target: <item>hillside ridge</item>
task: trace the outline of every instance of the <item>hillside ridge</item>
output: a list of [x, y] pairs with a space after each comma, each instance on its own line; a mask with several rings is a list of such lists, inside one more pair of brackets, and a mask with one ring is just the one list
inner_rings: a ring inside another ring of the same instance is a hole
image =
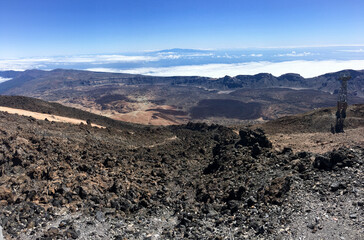
[[131, 128], [131, 129], [140, 127], [138, 124], [128, 123], [111, 119], [107, 117], [95, 114], [75, 108], [65, 106], [61, 104], [52, 102], [48, 102], [43, 100], [29, 97], [21, 96], [0, 96], [0, 106], [15, 108], [26, 110], [34, 112], [43, 113], [53, 115], [78, 119], [86, 121], [88, 120], [92, 123], [98, 124], [102, 126], [113, 128], [121, 128], [119, 129], [127, 128]]
[[[23, 72], [6, 71], [0, 72], [0, 76], [7, 77], [13, 77], [13, 80], [2, 83], [0, 83], [0, 93], [12, 93], [16, 94], [15, 88], [36, 82], [46, 81], [45, 77], [49, 77], [49, 75], [55, 75], [59, 78], [63, 78], [63, 84], [76, 86], [79, 85], [92, 84], [90, 85], [98, 84], [97, 77], [101, 78], [109, 83], [121, 83], [129, 85], [142, 84], [156, 84], [185, 85], [202, 86], [213, 89], [255, 88], [282, 87], [294, 87], [309, 88], [323, 91], [332, 92], [338, 89], [335, 83], [341, 74], [346, 73], [353, 77], [348, 83], [348, 87], [349, 93], [355, 93], [357, 96], [364, 97], [364, 93], [362, 88], [364, 81], [364, 70], [355, 71], [349, 69], [331, 73], [327, 73], [313, 78], [304, 78], [298, 74], [292, 73], [287, 73], [277, 77], [267, 73], [261, 73], [253, 75], [238, 75], [234, 77], [228, 76], [221, 78], [213, 78], [194, 76], [162, 77], [130, 74], [118, 73], [108, 73], [84, 71], [80, 70], [62, 69], [56, 69], [51, 71], [35, 70], [27, 70]], [[76, 76], [80, 77], [77, 79], [68, 79]]]
[[340, 85], [339, 77], [344, 73], [349, 74], [353, 77], [348, 83], [348, 98], [349, 104], [364, 103], [364, 71], [347, 70], [323, 75], [315, 78], [306, 79], [296, 74], [289, 73], [276, 77], [270, 74], [264, 73], [253, 75], [240, 75], [233, 77], [226, 76], [222, 78], [215, 79], [195, 76], [181, 77], [160, 77], [128, 74], [93, 72], [88, 71], [55, 69], [51, 71], [31, 70], [20, 72], [13, 79], [0, 84], [0, 94], [9, 95], [27, 96], [61, 104], [126, 122], [153, 125], [167, 125], [184, 124], [190, 121], [216, 123], [226, 125], [238, 123], [254, 123], [264, 120], [269, 120], [305, 112], [317, 108], [336, 106]]

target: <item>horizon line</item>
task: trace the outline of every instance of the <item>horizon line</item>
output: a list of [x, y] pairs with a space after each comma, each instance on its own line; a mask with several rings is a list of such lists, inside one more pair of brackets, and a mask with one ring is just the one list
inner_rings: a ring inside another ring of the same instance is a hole
[[338, 44], [316, 45], [298, 45], [276, 46], [249, 46], [243, 47], [221, 48], [202, 48], [198, 47], [194, 48], [185, 47], [187, 48], [179, 47], [167, 48], [145, 49], [136, 50], [130, 51], [122, 51], [124, 50], [116, 51], [100, 52], [90, 53], [60, 54], [54, 53], [56, 54], [50, 54], [25, 57], [20, 57], [0, 58], [0, 60], [7, 60], [28, 59], [46, 57], [56, 57], [73, 56], [96, 55], [100, 55], [102, 54], [107, 55], [116, 54], [145, 53], [149, 53], [168, 50], [173, 50], [177, 49], [184, 50], [189, 50], [212, 51], [222, 51], [226, 50], [227, 51], [237, 50], [260, 49], [284, 49], [307, 48], [318, 48], [341, 47], [364, 47], [364, 43], [360, 44]]

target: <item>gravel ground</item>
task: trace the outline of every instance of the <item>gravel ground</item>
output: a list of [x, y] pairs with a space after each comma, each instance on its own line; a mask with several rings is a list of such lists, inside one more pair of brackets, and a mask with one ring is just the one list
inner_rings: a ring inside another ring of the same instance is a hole
[[0, 113], [0, 222], [6, 239], [322, 239], [363, 239], [363, 161], [364, 151], [363, 146], [354, 146], [337, 149], [322, 155], [306, 151], [296, 152], [289, 148], [276, 151], [262, 130], [242, 129], [238, 134], [226, 127], [199, 123], [159, 128], [138, 127], [133, 129], [101, 129], [83, 125], [39, 121], [32, 118]]

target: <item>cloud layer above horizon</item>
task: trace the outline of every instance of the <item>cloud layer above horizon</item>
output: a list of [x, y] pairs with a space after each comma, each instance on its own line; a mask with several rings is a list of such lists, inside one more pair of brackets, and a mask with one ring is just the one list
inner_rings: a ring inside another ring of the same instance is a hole
[[233, 76], [240, 75], [248, 75], [260, 73], [270, 73], [277, 76], [287, 73], [297, 73], [305, 77], [312, 77], [327, 73], [348, 69], [360, 70], [364, 69], [364, 60], [363, 47], [341, 47], [282, 49], [259, 49], [223, 50], [173, 49], [157, 51], [141, 52], [130, 54], [97, 54], [70, 56], [45, 57], [14, 59], [0, 59], [0, 70], [14, 70], [23, 71], [29, 69], [34, 69], [51, 70], [57, 68], [74, 69], [94, 71], [114, 72], [149, 75], [160, 76], [193, 76], [220, 77], [227, 75]]
[[120, 70], [108, 68], [89, 68], [88, 71], [124, 73], [158, 76], [200, 76], [216, 78], [223, 77], [227, 75], [231, 76], [242, 75], [252, 75], [260, 73], [271, 73], [272, 75], [279, 76], [288, 73], [297, 73], [306, 78], [318, 76], [323, 74], [347, 69], [360, 70], [364, 69], [364, 60], [353, 60], [343, 61], [330, 60], [326, 61], [296, 61], [274, 62], [268, 62], [264, 61], [258, 62], [253, 62], [230, 64], [217, 64], [193, 65], [159, 68], [139, 68], [127, 70]]

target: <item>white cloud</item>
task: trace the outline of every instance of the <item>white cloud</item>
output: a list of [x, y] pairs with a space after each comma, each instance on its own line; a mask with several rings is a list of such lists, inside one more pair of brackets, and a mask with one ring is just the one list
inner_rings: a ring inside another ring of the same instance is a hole
[[31, 59], [33, 60], [27, 59], [18, 59], [14, 60], [0, 60], [0, 71], [2, 70], [6, 70], [23, 71], [27, 69], [29, 69], [40, 68], [44, 66], [42, 63], [48, 61], [45, 59]]
[[179, 53], [171, 51], [167, 51], [169, 52], [161, 52], [157, 53], [158, 60], [161, 59], [174, 59], [185, 58], [202, 57], [207, 57], [215, 55], [212, 53]]
[[0, 60], [0, 70], [10, 70], [23, 71], [29, 69], [48, 69], [47, 65], [59, 65], [61, 68], [63, 64], [68, 67], [72, 65], [77, 63], [82, 64], [82, 63], [86, 64], [99, 65], [113, 63], [126, 63], [149, 62], [154, 62], [159, 61], [164, 59], [168, 60], [172, 60], [182, 58], [204, 57], [213, 56], [213, 53], [202, 53], [180, 54], [176, 54], [172, 52], [166, 52], [168, 53], [158, 54], [154, 56], [132, 55], [107, 54], [103, 55], [89, 55], [67, 56], [56, 57], [42, 58], [32, 58], [10, 59]]
[[[48, 67], [46, 66], [52, 64], [59, 65], [71, 65], [76, 63], [97, 64], [119, 63], [142, 62], [148, 62], [157, 61], [161, 59], [161, 57], [147, 56], [138, 56], [116, 55], [82, 55], [78, 56], [67, 56], [61, 57], [39, 58], [26, 58], [18, 59], [0, 60], [0, 70], [10, 70], [23, 71], [29, 69], [43, 69]], [[173, 58], [172, 56], [168, 58]]]
[[178, 59], [182, 57], [181, 55], [175, 54], [170, 54], [168, 55], [162, 55], [164, 56], [159, 58], [161, 59]]
[[13, 79], [11, 78], [4, 78], [0, 77], [0, 83], [7, 81]]
[[292, 57], [300, 57], [304, 56], [317, 55], [310, 52], [308, 52], [296, 53], [296, 51], [292, 51], [291, 53], [282, 54], [278, 54], [275, 56], [283, 57], [287, 56]]
[[262, 54], [256, 54], [252, 53], [254, 54], [250, 54], [250, 56], [255, 57], [262, 57], [264, 55]]
[[364, 49], [360, 48], [360, 49], [344, 50], [340, 50], [338, 51], [344, 52], [359, 53], [364, 53]]
[[215, 78], [227, 75], [233, 76], [240, 75], [251, 75], [261, 73], [270, 73], [276, 76], [279, 76], [286, 73], [297, 73], [305, 77], [312, 77], [324, 74], [330, 72], [334, 72], [346, 69], [353, 69], [360, 70], [364, 69], [364, 60], [336, 61], [338, 60], [328, 60], [324, 61], [297, 61], [273, 62], [264, 61], [232, 64], [213, 64], [199, 65], [181, 66], [157, 68], [140, 68], [124, 70], [105, 68], [91, 68], [86, 70], [94, 71], [117, 72], [136, 74], [150, 75], [157, 76], [200, 76], [213, 77]]
[[193, 57], [205, 57], [212, 56], [215, 54], [211, 53], [196, 53], [192, 54], [189, 54], [184, 56]]
[[117, 55], [96, 55], [94, 59], [93, 57], [94, 62], [99, 62], [103, 63], [108, 62], [130, 62], [149, 61], [157, 61], [161, 58], [157, 57], [147, 56], [135, 56]]
[[[103, 72], [118, 73], [127, 73], [126, 71], [118, 69], [108, 68], [87, 68], [89, 69], [84, 69], [82, 70], [97, 72]], [[138, 74], [140, 73], [135, 73]]]
[[319, 48], [336, 47], [359, 47], [364, 46], [363, 44], [321, 44], [323, 45], [318, 44], [320, 45], [290, 45], [272, 46], [263, 46], [257, 47], [255, 48], [268, 49], [288, 49], [305, 48]]

